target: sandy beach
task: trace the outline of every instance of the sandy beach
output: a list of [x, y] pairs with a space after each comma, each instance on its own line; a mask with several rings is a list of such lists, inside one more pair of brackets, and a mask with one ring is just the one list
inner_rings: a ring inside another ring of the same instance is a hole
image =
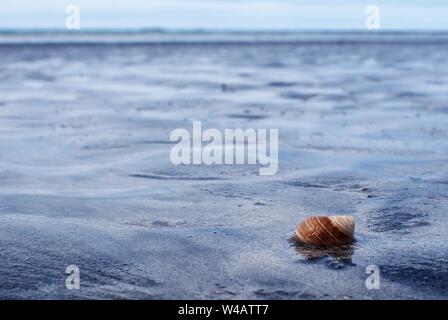
[[[296, 34], [192, 34], [187, 35], [140, 33], [130, 36], [106, 34], [63, 36], [24, 34], [0, 34], [0, 299], [82, 299], [86, 298], [173, 299], [448, 299], [448, 128], [448, 36], [444, 34], [407, 34], [367, 35], [362, 33]], [[205, 128], [276, 128], [279, 134], [279, 163], [276, 175], [260, 177], [258, 165], [173, 165], [170, 160], [170, 132], [177, 128], [191, 128], [193, 121], [201, 121]], [[353, 215], [356, 220], [356, 242], [342, 253], [298, 247], [289, 241], [299, 221], [312, 214]], [[365, 285], [367, 266], [376, 265], [381, 269], [381, 289], [369, 291]], [[81, 290], [66, 290], [66, 267], [73, 264], [80, 267]]]

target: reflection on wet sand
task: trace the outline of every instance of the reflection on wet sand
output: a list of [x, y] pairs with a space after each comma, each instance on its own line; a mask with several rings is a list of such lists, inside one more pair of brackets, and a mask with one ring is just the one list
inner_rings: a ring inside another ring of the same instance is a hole
[[355, 248], [353, 244], [333, 247], [303, 245], [301, 245], [293, 240], [289, 240], [295, 248], [295, 251], [301, 256], [305, 258], [304, 262], [309, 263], [315, 263], [320, 262], [323, 260], [327, 261], [329, 267], [335, 268], [339, 269], [348, 266], [353, 266], [352, 257], [355, 252]]

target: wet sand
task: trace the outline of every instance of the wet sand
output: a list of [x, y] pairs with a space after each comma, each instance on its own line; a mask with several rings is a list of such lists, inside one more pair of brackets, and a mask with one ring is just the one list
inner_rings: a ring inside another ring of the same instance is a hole
[[[149, 40], [134, 42], [94, 41], [76, 43], [20, 40], [6, 41], [7, 35], [1, 35], [0, 54], [0, 297], [10, 299], [24, 298], [228, 299], [448, 299], [448, 161], [448, 42], [428, 36], [423, 39], [396, 35], [393, 41], [366, 41], [362, 34], [345, 39], [343, 34], [313, 40], [299, 35], [282, 41], [214, 37], [189, 41]], [[279, 132], [279, 170], [275, 176], [258, 176], [258, 166], [238, 165], [208, 166], [204, 165], [174, 166], [170, 161], [170, 132], [177, 128], [191, 129], [193, 120], [200, 120], [206, 128], [277, 128]], [[357, 220], [355, 245], [340, 252], [299, 248], [288, 241], [300, 219], [313, 214], [353, 214]], [[81, 271], [81, 290], [65, 289], [65, 267], [75, 263]], [[373, 264], [381, 269], [381, 289], [366, 290], [366, 267]]]

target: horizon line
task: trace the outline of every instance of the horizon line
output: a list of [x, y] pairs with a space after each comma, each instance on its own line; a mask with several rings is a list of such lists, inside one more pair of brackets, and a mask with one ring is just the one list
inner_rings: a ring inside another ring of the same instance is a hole
[[28, 28], [24, 27], [4, 28], [0, 28], [0, 33], [41, 33], [45, 32], [62, 33], [66, 34], [71, 33], [75, 34], [88, 33], [141, 33], [145, 32], [152, 33], [234, 33], [271, 33], [275, 34], [290, 33], [350, 33], [377, 34], [386, 33], [390, 34], [395, 33], [401, 34], [408, 33], [420, 34], [441, 33], [448, 33], [448, 29], [413, 29], [385, 28], [372, 30], [361, 28], [352, 29], [344, 28], [331, 29], [325, 28], [279, 29], [258, 29], [236, 28], [168, 28], [158, 27], [128, 28], [84, 28], [75, 30], [71, 30], [64, 28]]

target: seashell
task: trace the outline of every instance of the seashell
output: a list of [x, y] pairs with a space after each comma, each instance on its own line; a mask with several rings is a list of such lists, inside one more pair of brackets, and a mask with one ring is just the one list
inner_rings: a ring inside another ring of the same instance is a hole
[[293, 238], [301, 244], [309, 245], [332, 246], [338, 246], [352, 243], [354, 239], [355, 222], [353, 216], [342, 215], [340, 216], [312, 216], [307, 218], [301, 222], [295, 231], [295, 235]]

